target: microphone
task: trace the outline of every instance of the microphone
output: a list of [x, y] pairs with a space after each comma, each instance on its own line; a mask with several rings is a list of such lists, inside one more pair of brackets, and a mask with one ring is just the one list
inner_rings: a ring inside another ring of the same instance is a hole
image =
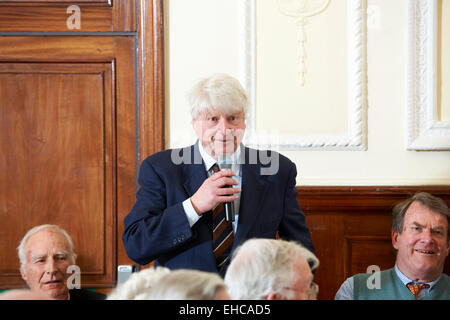
[[[219, 168], [222, 170], [229, 169], [231, 170], [233, 162], [233, 158], [231, 155], [227, 154], [221, 154], [223, 155], [219, 155], [218, 162]], [[235, 213], [234, 202], [232, 201], [230, 202], [224, 202], [225, 216], [225, 220], [228, 222], [234, 222], [235, 220]], [[232, 188], [232, 186], [230, 185], [225, 185], [224, 188]]]

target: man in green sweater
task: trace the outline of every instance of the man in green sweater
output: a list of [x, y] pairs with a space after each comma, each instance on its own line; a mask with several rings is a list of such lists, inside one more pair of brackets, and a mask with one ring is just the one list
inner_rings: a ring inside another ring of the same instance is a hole
[[[347, 279], [341, 286], [335, 297], [336, 300], [368, 300], [393, 299], [412, 300], [417, 299], [432, 300], [439, 299], [450, 300], [450, 277], [443, 273], [444, 265], [450, 250], [450, 239], [449, 230], [450, 210], [444, 201], [427, 193], [421, 192], [408, 199], [396, 205], [393, 210], [392, 237], [392, 243], [397, 252], [396, 263], [393, 268], [382, 271], [377, 274], [358, 274]], [[379, 277], [378, 285], [373, 284], [374, 277]]]

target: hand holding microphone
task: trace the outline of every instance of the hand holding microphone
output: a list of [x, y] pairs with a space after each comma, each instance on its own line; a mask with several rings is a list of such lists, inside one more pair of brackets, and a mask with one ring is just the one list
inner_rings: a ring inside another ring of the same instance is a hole
[[[237, 194], [241, 192], [241, 188], [235, 188], [235, 186], [239, 184], [233, 177], [234, 173], [233, 171], [224, 169], [214, 174], [204, 181], [198, 190], [191, 196], [190, 200], [193, 207], [199, 216], [200, 215], [213, 209], [220, 203], [232, 202], [240, 198]], [[230, 188], [225, 188], [226, 185]]]
[[[226, 222], [234, 222], [235, 220], [235, 214], [234, 201], [230, 201], [228, 202], [224, 202], [225, 218]], [[223, 170], [231, 170], [233, 162], [233, 158], [229, 155], [227, 154], [223, 154], [219, 156], [218, 163], [220, 169]], [[232, 185], [226, 185], [222, 187], [225, 188], [232, 188]]]

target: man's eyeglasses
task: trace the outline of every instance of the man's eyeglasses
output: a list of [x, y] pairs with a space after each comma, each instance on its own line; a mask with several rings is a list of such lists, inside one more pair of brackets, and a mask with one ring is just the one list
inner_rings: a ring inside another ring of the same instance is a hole
[[[309, 290], [308, 293], [308, 298], [311, 300], [316, 300], [319, 291], [319, 287], [316, 283], [312, 281], [310, 284]], [[304, 291], [298, 288], [289, 287], [285, 287], [282, 289], [297, 291]]]

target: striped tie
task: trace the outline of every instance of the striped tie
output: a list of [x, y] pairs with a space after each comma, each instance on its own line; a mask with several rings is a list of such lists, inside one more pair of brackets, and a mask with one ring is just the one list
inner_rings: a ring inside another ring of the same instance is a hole
[[408, 288], [415, 297], [417, 300], [420, 290], [422, 289], [431, 287], [427, 284], [423, 284], [411, 282], [407, 284], [407, 286]]
[[[225, 212], [223, 203], [220, 203], [213, 211], [213, 250], [216, 261], [217, 269], [220, 270], [224, 263], [225, 263], [229, 256], [234, 239], [233, 227], [231, 222], [225, 220]], [[220, 171], [220, 170], [217, 164], [212, 167], [213, 173]]]

